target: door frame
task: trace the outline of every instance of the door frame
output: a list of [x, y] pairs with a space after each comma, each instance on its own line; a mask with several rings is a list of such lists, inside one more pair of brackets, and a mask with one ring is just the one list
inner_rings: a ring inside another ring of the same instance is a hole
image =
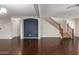
[[[21, 20], [22, 18], [20, 26], [20, 39], [26, 39], [24, 38], [31, 39], [40, 39], [41, 38], [40, 35], [40, 19], [36, 17], [22, 17]], [[25, 19], [29, 19], [30, 18], [37, 19], [38, 21], [38, 37], [24, 37], [24, 21]]]

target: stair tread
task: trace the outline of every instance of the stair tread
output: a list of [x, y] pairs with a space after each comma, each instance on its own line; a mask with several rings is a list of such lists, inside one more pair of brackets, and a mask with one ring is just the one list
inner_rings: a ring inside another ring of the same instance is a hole
[[67, 33], [69, 32], [64, 32], [63, 34], [63, 38], [71, 38], [71, 36]]

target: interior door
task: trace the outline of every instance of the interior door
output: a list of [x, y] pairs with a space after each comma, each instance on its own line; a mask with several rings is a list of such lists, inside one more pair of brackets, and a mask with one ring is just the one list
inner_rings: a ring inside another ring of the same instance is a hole
[[29, 18], [31, 19], [25, 19], [24, 22], [24, 37], [38, 37], [38, 21], [39, 20], [35, 19]]

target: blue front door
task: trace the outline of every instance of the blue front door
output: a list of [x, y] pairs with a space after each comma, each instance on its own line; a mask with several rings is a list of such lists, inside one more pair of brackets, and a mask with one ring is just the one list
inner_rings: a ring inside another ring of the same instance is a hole
[[25, 19], [24, 22], [24, 37], [38, 37], [38, 20], [36, 19], [28, 18], [30, 19]]

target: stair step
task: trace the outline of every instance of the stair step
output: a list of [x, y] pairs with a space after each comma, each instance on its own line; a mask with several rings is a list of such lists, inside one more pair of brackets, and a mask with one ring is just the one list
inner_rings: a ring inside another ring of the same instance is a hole
[[67, 33], [69, 32], [64, 32], [63, 34], [63, 38], [71, 38], [71, 36]]

